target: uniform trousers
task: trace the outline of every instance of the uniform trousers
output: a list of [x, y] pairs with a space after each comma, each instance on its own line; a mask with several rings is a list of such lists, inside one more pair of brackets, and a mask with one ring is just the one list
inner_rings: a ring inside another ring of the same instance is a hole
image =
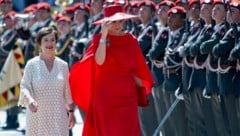
[[[164, 93], [163, 95], [162, 85], [161, 85], [154, 87], [153, 94], [153, 98], [154, 100], [156, 113], [158, 124], [160, 123], [164, 116], [167, 111], [164, 101], [164, 95], [163, 97]], [[165, 133], [165, 129], [167, 129], [164, 125], [160, 130], [162, 134], [162, 136], [163, 136], [167, 135]]]
[[[188, 136], [187, 125], [187, 119], [185, 111], [185, 106], [184, 101], [179, 101], [179, 102], [174, 109], [168, 118], [167, 122], [165, 123], [169, 123], [169, 127], [167, 131], [166, 132], [166, 136]], [[173, 92], [169, 92], [165, 91], [164, 94], [164, 101], [166, 105], [166, 109], [168, 110], [171, 106], [172, 104], [176, 99], [176, 98]]]
[[229, 127], [227, 128], [228, 130], [229, 136], [239, 136], [240, 134], [239, 126], [237, 118], [237, 106], [236, 99], [235, 95], [229, 94], [224, 94], [226, 95], [222, 95], [222, 102], [225, 124], [226, 127]]
[[139, 107], [139, 113], [140, 123], [142, 134], [144, 136], [152, 136], [154, 134], [155, 130], [156, 129], [158, 124], [155, 108], [153, 96], [154, 95], [150, 94], [148, 96], [149, 105], [146, 107]]

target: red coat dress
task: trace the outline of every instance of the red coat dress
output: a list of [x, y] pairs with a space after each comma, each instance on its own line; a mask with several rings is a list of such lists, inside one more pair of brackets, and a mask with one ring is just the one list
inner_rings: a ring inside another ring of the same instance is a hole
[[108, 42], [107, 45], [105, 62], [101, 66], [96, 63], [94, 57], [101, 35], [95, 35], [90, 46], [82, 60], [73, 66], [70, 72], [70, 85], [74, 102], [82, 109], [86, 112], [86, 118], [84, 122], [83, 136], [140, 136], [140, 129], [138, 117], [137, 95], [136, 88], [136, 84], [134, 80], [134, 75], [142, 79], [148, 89], [148, 93], [150, 93], [150, 88], [153, 83], [153, 78], [147, 66], [138, 43], [135, 37], [128, 33], [126, 33], [122, 36], [107, 35]]

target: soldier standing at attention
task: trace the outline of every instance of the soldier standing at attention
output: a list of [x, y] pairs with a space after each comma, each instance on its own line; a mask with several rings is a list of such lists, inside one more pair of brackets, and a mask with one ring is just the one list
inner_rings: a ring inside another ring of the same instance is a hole
[[102, 12], [104, 0], [93, 0], [91, 1], [90, 10], [89, 25], [90, 38], [91, 37], [95, 34], [99, 33], [101, 29], [101, 27], [102, 26], [91, 24], [97, 20], [101, 19], [103, 18], [103, 14]]
[[[4, 17], [4, 22], [6, 25], [6, 30], [3, 34], [1, 38], [0, 53], [0, 61], [2, 61], [0, 64], [0, 71], [1, 71], [7, 57], [11, 49], [13, 49], [18, 38], [17, 32], [15, 28], [16, 24], [15, 16], [16, 12], [14, 11], [9, 11]], [[19, 107], [15, 106], [14, 107], [7, 109], [7, 117], [5, 126], [4, 126], [1, 128], [6, 130], [9, 129], [17, 129], [19, 126], [18, 118], [18, 114], [20, 110]]]
[[[186, 16], [186, 11], [183, 7], [175, 6], [168, 11], [168, 25], [171, 31], [169, 37], [168, 43], [166, 49], [164, 59], [164, 65], [163, 69], [164, 77], [163, 87], [164, 95], [164, 101], [166, 105], [166, 107], [168, 110], [176, 98], [175, 97], [175, 91], [179, 89], [182, 81], [182, 69], [181, 62], [182, 64], [182, 59], [179, 55], [178, 49], [182, 46], [181, 43], [184, 32], [184, 27]], [[172, 115], [168, 118], [169, 124], [169, 129], [172, 130], [173, 136], [177, 135], [180, 136], [186, 136], [187, 134], [186, 129], [187, 129], [186, 125], [185, 110], [185, 106], [183, 101], [180, 101], [171, 114]]]
[[205, 106], [203, 108], [204, 116], [207, 117], [206, 121], [211, 127], [215, 127], [217, 132], [213, 132], [214, 129], [211, 130], [213, 135], [223, 136], [227, 135], [226, 132], [226, 128], [224, 125], [223, 115], [220, 101], [219, 96], [219, 88], [217, 80], [217, 73], [218, 67], [217, 60], [218, 59], [213, 56], [212, 51], [213, 47], [222, 39], [228, 28], [227, 29], [228, 26], [225, 21], [226, 12], [225, 5], [221, 0], [214, 0], [213, 4], [212, 17], [215, 20], [216, 24], [214, 27], [214, 32], [210, 39], [206, 41], [201, 44], [200, 49], [201, 54], [208, 54], [208, 58], [206, 62], [206, 86], [203, 92], [203, 96], [204, 96], [203, 102]]
[[69, 62], [70, 50], [73, 44], [73, 38], [70, 32], [71, 28], [71, 19], [69, 17], [65, 16], [61, 16], [57, 21], [57, 29], [59, 33], [59, 38], [57, 42], [56, 47], [55, 55], [62, 59], [68, 63], [68, 65], [70, 64]]
[[237, 118], [236, 99], [234, 89], [233, 79], [236, 73], [236, 62], [234, 61], [230, 61], [228, 60], [230, 52], [234, 48], [235, 44], [235, 40], [239, 38], [238, 35], [239, 30], [240, 26], [240, 5], [239, 1], [234, 2], [234, 1], [230, 3], [229, 7], [230, 7], [227, 12], [227, 20], [231, 27], [217, 45], [214, 46], [212, 51], [214, 56], [218, 58], [218, 79], [219, 91], [222, 98], [221, 101], [224, 109], [224, 116], [225, 124], [229, 124], [227, 128], [230, 135], [233, 136], [239, 136], [240, 132], [239, 126]]
[[192, 72], [189, 83], [190, 95], [192, 102], [192, 109], [194, 112], [194, 123], [193, 125], [195, 134], [193, 134], [197, 136], [199, 135], [203, 136], [208, 134], [208, 130], [205, 121], [206, 121], [205, 118], [202, 107], [203, 107], [202, 99], [203, 99], [202, 93], [206, 85], [206, 77], [205, 62], [207, 57], [206, 53], [205, 55], [200, 54], [200, 45], [205, 41], [210, 39], [213, 32], [213, 27], [211, 14], [208, 14], [212, 12], [212, 1], [208, 0], [204, 0], [201, 4], [201, 8], [200, 15], [204, 22], [205, 23], [203, 28], [202, 28], [200, 33], [198, 37], [194, 43], [190, 46], [190, 55], [194, 57], [193, 60], [194, 66], [192, 70]]
[[[157, 5], [157, 13], [159, 26], [158, 29], [158, 33], [154, 39], [152, 47], [149, 52], [149, 57], [152, 63], [152, 71], [155, 81], [154, 89], [153, 94], [154, 101], [156, 112], [158, 122], [159, 124], [167, 110], [164, 102], [162, 86], [164, 79], [163, 72], [163, 61], [164, 57], [165, 49], [168, 43], [169, 33], [170, 32], [169, 28], [167, 24], [168, 17], [167, 13], [169, 9], [175, 6], [174, 2], [168, 0], [164, 0]], [[171, 135], [172, 132], [166, 124], [163, 129], [161, 131], [163, 136], [166, 135]]]
[[73, 6], [75, 7], [74, 17], [73, 21], [74, 20], [75, 25], [73, 31], [74, 41], [73, 45], [71, 49], [70, 56], [70, 66], [74, 65], [73, 64], [81, 59], [85, 51], [85, 43], [84, 45], [81, 41], [82, 38], [88, 38], [88, 23], [86, 23], [89, 16], [89, 7], [86, 5], [82, 3], [77, 3]]
[[[139, 14], [141, 22], [140, 28], [140, 32], [137, 38], [142, 52], [145, 58], [147, 64], [151, 69], [151, 63], [149, 59], [148, 53], [152, 46], [153, 37], [155, 37], [155, 33], [157, 28], [153, 25], [152, 21], [153, 17], [155, 14], [155, 4], [154, 2], [145, 0], [146, 1], [142, 1], [139, 5]], [[149, 104], [147, 107], [139, 108], [139, 112], [141, 128], [142, 134], [145, 136], [153, 135], [154, 131], [157, 127], [157, 120], [154, 102], [153, 97], [151, 92], [148, 96]]]
[[188, 131], [190, 136], [194, 135], [194, 127], [193, 129], [194, 123], [194, 112], [191, 105], [192, 104], [190, 95], [189, 84], [190, 77], [192, 72], [193, 64], [193, 58], [190, 54], [190, 46], [195, 42], [197, 38], [200, 33], [201, 29], [200, 16], [200, 2], [197, 0], [190, 0], [188, 6], [188, 21], [190, 22], [185, 22], [185, 27], [186, 25], [185, 32], [186, 37], [183, 46], [179, 51], [180, 51], [180, 55], [183, 57], [182, 66], [182, 95], [181, 92], [177, 92], [177, 97], [181, 98], [183, 95], [185, 105], [186, 107], [186, 115], [188, 119]]

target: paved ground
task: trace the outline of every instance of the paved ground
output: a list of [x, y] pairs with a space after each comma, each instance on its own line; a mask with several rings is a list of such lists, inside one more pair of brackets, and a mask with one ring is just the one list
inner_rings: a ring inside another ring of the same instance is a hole
[[[81, 136], [83, 123], [78, 110], [75, 110], [75, 114], [74, 112], [76, 118], [77, 124], [74, 126], [73, 131], [73, 136]], [[0, 129], [0, 136], [25, 136], [22, 133], [15, 130], [10, 130], [4, 131]], [[24, 127], [26, 122], [25, 121], [26, 117], [24, 112], [20, 113], [18, 117], [19, 117], [20, 128], [21, 127], [25, 128]], [[6, 112], [4, 111], [0, 111], [0, 128], [5, 123], [6, 117]]]

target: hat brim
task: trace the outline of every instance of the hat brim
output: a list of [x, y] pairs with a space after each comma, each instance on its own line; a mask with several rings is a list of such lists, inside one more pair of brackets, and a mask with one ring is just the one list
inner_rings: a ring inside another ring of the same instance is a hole
[[119, 12], [109, 17], [106, 17], [102, 19], [98, 20], [92, 23], [95, 25], [99, 25], [103, 23], [101, 22], [107, 21], [114, 22], [112, 21], [126, 20], [134, 18], [138, 18], [138, 16], [134, 15], [127, 14], [122, 12]]

